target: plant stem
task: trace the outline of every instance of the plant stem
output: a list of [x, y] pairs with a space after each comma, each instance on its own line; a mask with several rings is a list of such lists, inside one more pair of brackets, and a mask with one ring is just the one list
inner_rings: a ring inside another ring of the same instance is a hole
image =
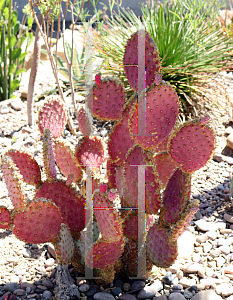
[[[12, 62], [12, 47], [10, 46], [11, 32], [11, 22], [12, 6], [12, 0], [9, 0], [9, 9], [8, 26], [8, 38], [9, 54], [9, 62], [8, 66], [10, 66]], [[11, 81], [13, 74], [12, 75], [8, 75], [8, 97], [11, 97]]]

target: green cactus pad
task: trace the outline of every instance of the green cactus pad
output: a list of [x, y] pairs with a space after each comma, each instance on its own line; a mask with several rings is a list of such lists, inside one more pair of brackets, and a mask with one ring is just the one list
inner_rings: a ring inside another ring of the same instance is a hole
[[0, 206], [0, 229], [10, 229], [12, 223], [11, 220], [11, 216], [10, 212], [6, 207]]
[[37, 186], [41, 183], [41, 177], [40, 168], [38, 164], [34, 158], [30, 155], [28, 153], [22, 152], [19, 150], [14, 150], [12, 149], [5, 153], [5, 155], [11, 157], [11, 158], [13, 162], [19, 170], [21, 175], [23, 176], [23, 179], [26, 183]]
[[8, 191], [9, 196], [13, 205], [15, 209], [21, 208], [26, 202], [26, 197], [24, 192], [22, 183], [23, 183], [22, 179], [23, 179], [22, 175], [20, 174], [19, 170], [13, 162], [13, 160], [8, 156], [4, 156], [2, 160], [2, 167], [3, 175]]
[[173, 133], [169, 141], [168, 150], [172, 158], [179, 166], [183, 171], [191, 173], [199, 169], [205, 165], [211, 157], [214, 152], [215, 146], [215, 135], [213, 129], [208, 126], [202, 118], [198, 120], [190, 121], [186, 122], [176, 129]]
[[77, 183], [82, 179], [83, 173], [81, 167], [80, 167], [77, 159], [75, 156], [74, 151], [71, 147], [71, 145], [69, 142], [61, 140], [62, 139], [58, 139], [54, 141], [53, 147], [56, 163], [61, 173], [68, 178], [70, 176], [69, 175], [73, 174], [73, 180], [76, 184]]
[[106, 159], [106, 153], [104, 145], [102, 139], [98, 137], [84, 137], [80, 143], [79, 143], [77, 148], [76, 149], [75, 155], [78, 161], [83, 168], [87, 168], [85, 167], [87, 166], [91, 167], [93, 171], [97, 171], [97, 170]]
[[[127, 42], [124, 55], [123, 61], [125, 73], [128, 80], [133, 89], [137, 90], [139, 85], [138, 80], [138, 59], [140, 52], [138, 55], [138, 42], [140, 31], [135, 32]], [[157, 75], [160, 71], [160, 61], [158, 49], [155, 44], [149, 33], [145, 31], [145, 37], [144, 35], [145, 43], [145, 59], [146, 81], [146, 87], [150, 87], [152, 83], [156, 80], [158, 85], [161, 80], [161, 74]], [[145, 78], [143, 73], [143, 83], [145, 82]]]
[[125, 95], [124, 88], [119, 80], [114, 79], [110, 79], [104, 78], [106, 79], [102, 79], [100, 85], [94, 85], [92, 89], [87, 98], [88, 106], [90, 110], [96, 118], [103, 120], [110, 120], [117, 121], [121, 117], [125, 101]]
[[73, 239], [68, 226], [65, 224], [61, 224], [60, 229], [58, 240], [54, 243], [55, 253], [56, 251], [56, 257], [62, 265], [66, 265], [69, 263], [70, 263], [74, 253], [74, 248], [75, 248]]
[[92, 131], [91, 123], [91, 116], [89, 111], [87, 107], [85, 109], [84, 106], [81, 106], [78, 111], [78, 119], [79, 129], [84, 136], [88, 136], [91, 135]]
[[188, 173], [186, 173], [179, 169], [177, 169], [172, 176], [169, 181], [164, 192], [163, 197], [163, 207], [160, 213], [160, 218], [164, 224], [173, 224], [179, 220], [181, 215], [182, 211], [186, 206], [190, 197], [191, 189], [191, 175]]
[[[150, 89], [146, 90], [146, 110], [145, 107], [145, 102], [141, 100], [138, 104], [136, 101], [132, 108], [130, 113], [129, 126], [131, 136], [136, 142], [140, 146], [147, 150], [154, 151], [162, 141], [166, 138], [173, 128], [177, 120], [179, 111], [179, 105], [180, 105], [178, 97], [174, 89], [168, 83], [163, 82], [158, 86], [153, 84]], [[141, 126], [144, 131], [143, 133], [140, 133], [141, 130], [139, 126]], [[145, 121], [145, 124], [141, 123]]]
[[106, 195], [99, 192], [95, 192], [93, 198], [94, 212], [98, 225], [103, 238], [106, 240], [114, 242], [115, 241], [121, 239], [123, 233], [122, 228], [122, 224], [119, 216], [116, 210], [114, 210], [109, 201]]
[[117, 163], [119, 165], [123, 166], [123, 164], [126, 158], [127, 152], [132, 148], [135, 143], [133, 139], [130, 136], [130, 134], [128, 124], [128, 120], [131, 107], [131, 104], [133, 100], [133, 98], [132, 97], [128, 104], [123, 113], [122, 119], [114, 125], [114, 126], [109, 136], [108, 145], [108, 153], [110, 157], [110, 161]]
[[173, 264], [173, 263], [177, 257], [178, 253], [177, 240], [171, 233], [171, 230], [167, 228], [162, 227], [155, 223], [149, 230], [147, 236], [146, 243], [147, 247], [147, 251], [149, 258], [157, 267], [166, 268]]
[[[89, 267], [93, 265], [93, 268], [105, 268], [110, 267], [110, 266], [115, 264], [116, 260], [120, 257], [123, 251], [125, 242], [123, 238], [120, 239], [114, 242], [110, 242], [110, 243], [102, 239], [98, 240], [90, 250], [88, 250], [85, 256], [85, 262]], [[91, 254], [93, 250], [93, 262], [91, 259]]]
[[44, 182], [42, 186], [36, 191], [35, 197], [39, 198], [41, 197], [45, 197], [50, 199], [57, 205], [61, 212], [63, 219], [63, 223], [67, 224], [70, 229], [72, 234], [78, 234], [85, 226], [85, 199], [77, 192], [72, 188], [68, 186], [63, 182], [58, 180], [51, 183], [49, 182]]
[[55, 161], [52, 143], [52, 139], [50, 130], [46, 128], [44, 131], [43, 142], [43, 150], [44, 166], [44, 170], [46, 174], [47, 178], [47, 180], [50, 182], [54, 182], [52, 181], [56, 180], [57, 174], [55, 165]]
[[67, 111], [65, 105], [63, 101], [59, 96], [53, 96], [48, 96], [47, 100], [41, 108], [38, 115], [38, 121], [39, 129], [42, 135], [44, 134], [44, 130], [47, 128], [50, 130], [54, 138], [56, 138], [60, 137], [64, 129], [67, 122]]
[[168, 181], [174, 172], [177, 168], [177, 166], [175, 162], [171, 159], [170, 155], [166, 152], [161, 152], [163, 153], [156, 154], [153, 158], [152, 160], [155, 166], [155, 170], [158, 175], [158, 178], [161, 183], [164, 187], [166, 186]]
[[40, 198], [30, 202], [21, 209], [20, 211], [16, 212], [13, 218], [13, 226], [14, 224], [13, 232], [17, 238], [27, 243], [33, 243], [33, 244], [50, 242], [55, 241], [59, 234], [60, 226], [62, 220], [60, 212], [57, 206], [49, 200], [44, 198]]

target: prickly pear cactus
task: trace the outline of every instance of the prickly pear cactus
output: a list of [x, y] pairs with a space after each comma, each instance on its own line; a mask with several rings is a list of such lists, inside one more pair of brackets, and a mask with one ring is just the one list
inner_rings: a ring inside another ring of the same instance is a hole
[[[180, 124], [178, 118], [180, 103], [174, 87], [162, 80], [159, 53], [157, 48], [149, 34], [138, 31], [127, 42], [125, 48], [124, 62], [126, 75], [135, 93], [131, 98], [127, 100], [123, 85], [119, 79], [106, 77], [98, 75], [86, 98], [88, 109], [79, 108], [78, 115], [79, 129], [83, 135], [74, 147], [61, 137], [67, 121], [67, 109], [57, 96], [48, 98], [39, 113], [38, 125], [42, 136], [45, 180], [42, 180], [39, 166], [36, 160], [26, 153], [12, 149], [3, 155], [2, 164], [3, 175], [14, 209], [10, 211], [4, 207], [0, 206], [0, 229], [11, 229], [18, 238], [29, 243], [53, 242], [58, 258], [63, 265], [71, 262], [76, 270], [84, 273], [86, 265], [94, 269], [94, 274], [102, 279], [105, 284], [111, 283], [116, 273], [122, 272], [130, 276], [137, 276], [137, 263], [139, 242], [142, 238], [142, 232], [138, 227], [140, 223], [144, 229], [146, 238], [139, 251], [146, 250], [146, 275], [150, 273], [152, 266], [167, 267], [173, 263], [177, 256], [177, 239], [186, 229], [198, 208], [198, 200], [190, 200], [191, 174], [205, 165], [213, 153], [215, 146], [214, 132], [208, 124], [209, 118], [197, 119]], [[145, 78], [139, 78], [138, 67], [138, 44], [141, 40], [145, 46]], [[112, 129], [106, 138], [90, 135], [96, 131], [95, 122], [112, 122]], [[94, 239], [89, 240], [88, 231], [91, 227], [91, 219], [86, 219], [87, 207], [93, 207], [94, 225]], [[28, 199], [23, 188], [24, 184], [35, 185], [35, 199]], [[143, 84], [147, 86], [143, 102], [138, 86]], [[139, 216], [147, 214], [145, 218], [139, 220]], [[94, 116], [92, 123], [89, 112]], [[106, 171], [103, 176], [102, 169]]]

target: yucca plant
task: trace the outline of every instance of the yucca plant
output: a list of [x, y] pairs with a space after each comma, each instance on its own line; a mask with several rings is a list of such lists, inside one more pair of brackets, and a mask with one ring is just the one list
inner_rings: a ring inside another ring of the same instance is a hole
[[114, 18], [109, 18], [107, 23], [108, 27], [101, 27], [101, 35], [98, 31], [94, 34], [93, 45], [98, 52], [98, 57], [103, 59], [108, 66], [102, 70], [103, 75], [110, 72], [121, 77], [129, 94], [133, 92], [132, 91], [126, 80], [123, 68], [123, 50], [125, 45], [131, 34], [143, 26], [150, 34], [158, 47], [161, 59], [163, 78], [174, 85], [182, 101], [183, 110], [187, 111], [190, 104], [192, 104], [192, 96], [198, 93], [200, 88], [200, 84], [209, 80], [213, 74], [230, 68], [229, 61], [231, 57], [230, 51], [232, 51], [233, 47], [232, 39], [230, 39], [219, 31], [218, 23], [216, 17], [220, 7], [219, 1], [184, 0], [175, 0], [172, 3], [168, 2], [152, 7], [151, 2], [147, 5], [143, 4], [141, 8], [142, 12], [142, 19], [138, 18], [132, 10], [128, 9], [120, 9], [115, 13]]

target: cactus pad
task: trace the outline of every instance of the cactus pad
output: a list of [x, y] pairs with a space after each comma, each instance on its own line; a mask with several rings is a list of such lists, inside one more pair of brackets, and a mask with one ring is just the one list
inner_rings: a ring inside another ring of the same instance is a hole
[[121, 221], [118, 214], [111, 206], [109, 201], [105, 195], [100, 193], [96, 192], [93, 197], [94, 209], [94, 213], [101, 233], [103, 238], [106, 240], [111, 241], [115, 241], [121, 239], [122, 235], [122, 226]]
[[95, 84], [87, 98], [89, 108], [92, 113], [93, 110], [93, 115], [97, 118], [103, 120], [112, 120], [116, 121], [121, 117], [125, 101], [125, 94], [124, 89], [120, 81], [116, 80], [106, 79], [102, 79], [100, 84], [98, 85]]
[[41, 177], [40, 168], [38, 164], [34, 158], [30, 155], [27, 153], [22, 152], [18, 150], [10, 150], [4, 155], [10, 156], [13, 162], [19, 170], [21, 175], [23, 176], [23, 179], [26, 183], [37, 186], [41, 183]]
[[[118, 240], [110, 243], [103, 240], [102, 239], [97, 241], [90, 250], [86, 253], [85, 260], [88, 266], [94, 265], [93, 266], [93, 268], [104, 268], [109, 267], [115, 263], [117, 259], [121, 256], [122, 252], [123, 252], [124, 244], [125, 243], [123, 238], [122, 238]], [[93, 262], [91, 259], [91, 253], [93, 250]]]
[[138, 215], [137, 211], [132, 211], [126, 218], [124, 221], [123, 225], [124, 235], [125, 236], [130, 239], [137, 240], [138, 236]]
[[[129, 104], [125, 110], [124, 110], [122, 119], [116, 124], [114, 126], [109, 136], [108, 147], [108, 151], [110, 158], [111, 161], [116, 163], [119, 165], [123, 166], [123, 163], [126, 158], [126, 155], [129, 149], [132, 148], [135, 143], [131, 137], [129, 132], [128, 121], [130, 109], [130, 105]], [[132, 99], [130, 102], [131, 103]]]
[[[140, 54], [138, 50], [138, 46], [140, 35], [144, 31], [138, 31], [133, 34], [127, 42], [124, 55], [123, 62], [125, 72], [128, 80], [133, 89], [137, 91], [138, 85], [138, 74], [138, 58]], [[149, 87], [156, 79], [157, 85], [161, 78], [161, 73], [159, 76], [157, 75], [160, 71], [160, 62], [159, 53], [157, 48], [154, 42], [148, 32], [145, 32], [145, 37], [141, 37], [145, 39], [145, 59], [146, 81], [146, 86]], [[143, 81], [145, 80], [143, 77]]]
[[159, 224], [154, 224], [149, 230], [147, 236], [146, 245], [147, 243], [147, 252], [150, 259], [157, 267], [166, 268], [170, 266], [175, 260], [177, 258], [178, 252], [177, 241], [175, 237], [171, 234], [171, 230], [158, 225]]
[[2, 167], [3, 175], [8, 191], [9, 196], [13, 205], [16, 210], [26, 203], [26, 198], [22, 185], [22, 176], [19, 172], [19, 170], [15, 165], [10, 157], [6, 156], [4, 156], [2, 160]]
[[67, 113], [64, 102], [63, 102], [59, 96], [50, 96], [44, 104], [40, 110], [38, 115], [39, 117], [38, 124], [39, 122], [39, 129], [42, 135], [43, 135], [45, 129], [48, 128], [51, 132], [54, 138], [56, 138], [60, 137], [64, 129], [67, 122]]
[[117, 164], [112, 162], [108, 159], [107, 162], [107, 173], [108, 185], [113, 188], [116, 188], [116, 172]]
[[56, 239], [59, 235], [60, 225], [62, 221], [60, 212], [57, 206], [49, 200], [44, 198], [40, 198], [30, 202], [18, 212], [15, 213], [13, 220], [13, 226], [14, 224], [13, 232], [19, 239], [25, 242], [34, 244], [39, 243], [44, 243], [52, 241]]
[[37, 190], [35, 197], [39, 198], [41, 197], [45, 197], [50, 199], [57, 205], [61, 212], [63, 219], [63, 223], [67, 224], [70, 229], [72, 234], [76, 234], [80, 232], [85, 226], [85, 199], [72, 188], [68, 186], [62, 181], [55, 181], [51, 183], [47, 182], [43, 183], [42, 187]]
[[[159, 143], [161, 143], [171, 131], [175, 124], [178, 117], [179, 107], [179, 100], [177, 95], [174, 89], [164, 82], [161, 82], [160, 86], [153, 85], [146, 92], [146, 110], [145, 107], [145, 102], [141, 100], [138, 104], [136, 101], [131, 110], [130, 115], [129, 126], [131, 137], [142, 147], [147, 150], [155, 151], [155, 150]], [[141, 123], [145, 121], [145, 124]]]
[[209, 119], [203, 119], [201, 120], [193, 121], [189, 121], [184, 124], [180, 127], [175, 130], [170, 139], [168, 148], [170, 154], [172, 158], [179, 166], [179, 168], [186, 172], [190, 172], [191, 173], [199, 169], [205, 165], [211, 157], [214, 151], [215, 145], [215, 139], [213, 129], [209, 127], [205, 124]]
[[43, 151], [44, 163], [44, 167], [47, 178], [47, 179], [49, 182], [53, 182], [56, 178], [57, 174], [55, 165], [55, 161], [52, 143], [52, 139], [50, 130], [46, 128], [44, 132], [43, 141]]
[[152, 160], [155, 166], [156, 171], [158, 175], [158, 179], [159, 179], [163, 186], [166, 186], [168, 181], [176, 169], [177, 167], [176, 163], [171, 159], [170, 155], [166, 152], [162, 152], [162, 153], [155, 155]]
[[56, 257], [62, 265], [66, 265], [69, 263], [70, 263], [74, 253], [74, 242], [68, 226], [65, 224], [61, 224], [60, 229], [59, 235], [58, 239], [54, 244], [56, 255]]
[[87, 106], [85, 109], [83, 106], [79, 108], [78, 113], [78, 119], [79, 129], [84, 136], [88, 136], [91, 135], [92, 131], [92, 129], [91, 124], [92, 126], [90, 111], [89, 113]]
[[104, 145], [101, 138], [95, 137], [84, 137], [82, 141], [79, 144], [76, 150], [75, 154], [81, 166], [84, 168], [87, 166], [91, 167], [93, 171], [97, 170], [100, 166], [106, 159], [106, 155]]
[[10, 212], [6, 207], [0, 206], [0, 229], [9, 229], [11, 225], [11, 217]]
[[69, 175], [73, 174], [73, 181], [77, 183], [78, 182], [80, 181], [83, 175], [81, 167], [80, 167], [77, 159], [75, 156], [74, 152], [71, 148], [71, 145], [67, 141], [59, 140], [58, 139], [54, 142], [53, 147], [56, 163], [61, 173], [68, 178], [70, 176]]

